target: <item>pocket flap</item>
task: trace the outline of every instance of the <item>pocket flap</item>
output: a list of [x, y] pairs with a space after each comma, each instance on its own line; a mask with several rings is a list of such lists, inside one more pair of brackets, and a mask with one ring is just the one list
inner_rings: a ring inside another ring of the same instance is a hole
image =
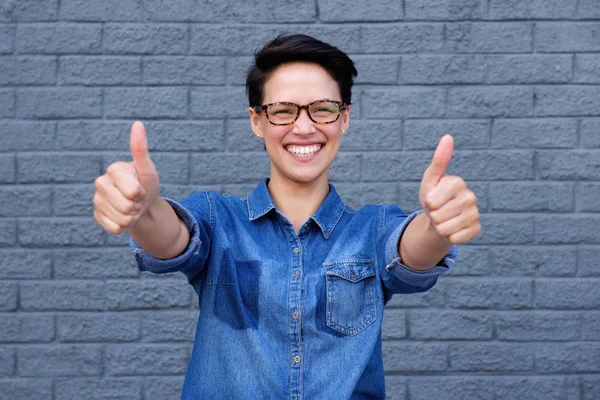
[[347, 260], [322, 263], [325, 268], [325, 272], [328, 277], [338, 277], [353, 282], [357, 282], [365, 278], [376, 275], [373, 260], [362, 259], [364, 260]]

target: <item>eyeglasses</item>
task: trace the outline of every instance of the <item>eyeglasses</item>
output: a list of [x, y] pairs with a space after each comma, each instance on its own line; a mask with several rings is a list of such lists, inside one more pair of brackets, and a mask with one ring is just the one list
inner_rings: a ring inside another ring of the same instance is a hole
[[300, 105], [289, 102], [279, 102], [253, 107], [254, 111], [258, 113], [265, 111], [268, 121], [274, 125], [289, 125], [295, 123], [299, 116], [301, 109], [306, 109], [309, 117], [315, 124], [327, 124], [332, 123], [338, 120], [340, 115], [349, 105], [340, 101], [326, 100], [319, 100], [306, 105]]

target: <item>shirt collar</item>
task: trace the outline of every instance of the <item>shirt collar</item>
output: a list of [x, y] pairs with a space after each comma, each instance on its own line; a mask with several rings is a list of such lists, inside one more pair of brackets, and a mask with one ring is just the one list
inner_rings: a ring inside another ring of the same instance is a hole
[[[329, 193], [324, 201], [311, 218], [320, 228], [325, 238], [328, 239], [340, 218], [344, 210], [344, 205], [334, 186], [329, 183]], [[267, 188], [268, 178], [261, 181], [252, 193], [248, 197], [248, 213], [250, 222], [263, 216], [276, 207]]]

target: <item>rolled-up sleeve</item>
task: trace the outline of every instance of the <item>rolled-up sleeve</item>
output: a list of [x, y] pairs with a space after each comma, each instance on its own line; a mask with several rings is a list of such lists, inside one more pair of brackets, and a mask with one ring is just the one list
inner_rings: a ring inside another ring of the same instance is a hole
[[410, 268], [403, 263], [398, 250], [402, 236], [410, 223], [416, 216], [423, 212], [422, 210], [413, 213], [408, 216], [395, 206], [389, 206], [385, 217], [384, 230], [388, 239], [385, 239], [385, 269], [382, 278], [385, 286], [390, 293], [411, 293], [427, 291], [435, 285], [440, 274], [446, 272], [452, 267], [457, 255], [457, 248], [454, 244], [446, 255], [441, 259], [437, 265], [430, 269], [425, 271], [421, 271]]

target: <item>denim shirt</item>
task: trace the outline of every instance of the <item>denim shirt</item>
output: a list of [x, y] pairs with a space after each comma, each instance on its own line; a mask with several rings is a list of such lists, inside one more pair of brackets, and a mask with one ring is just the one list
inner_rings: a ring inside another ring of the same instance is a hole
[[440, 273], [448, 270], [456, 258], [456, 246], [431, 270], [420, 272], [403, 265], [398, 253], [398, 243], [406, 226], [419, 212], [408, 216], [396, 206], [368, 205], [357, 211], [345, 206], [333, 186], [321, 206], [296, 234], [293, 225], [278, 211], [268, 191], [265, 178], [248, 197], [239, 198], [210, 191], [198, 192], [179, 203], [166, 199], [189, 228], [191, 239], [187, 249], [178, 257], [166, 260], [155, 259], [131, 240], [139, 270], [157, 273], [182, 271], [198, 295], [200, 308], [194, 345], [183, 388], [182, 399], [385, 399], [381, 333], [384, 306], [395, 293], [423, 292], [434, 286]]

